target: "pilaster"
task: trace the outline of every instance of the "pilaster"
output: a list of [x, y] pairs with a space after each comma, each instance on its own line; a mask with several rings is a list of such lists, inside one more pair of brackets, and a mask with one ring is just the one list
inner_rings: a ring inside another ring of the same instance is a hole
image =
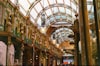
[[87, 7], [87, 2], [86, 1], [88, 0], [79, 0], [79, 14], [80, 20], [79, 18], [80, 22], [79, 20], [80, 28], [80, 33], [81, 41], [82, 53], [81, 58], [82, 56], [82, 65], [92, 65], [91, 61], [91, 57], [92, 58], [90, 54], [91, 54], [90, 49], [90, 35], [89, 30], [90, 26], [89, 28], [88, 14]]

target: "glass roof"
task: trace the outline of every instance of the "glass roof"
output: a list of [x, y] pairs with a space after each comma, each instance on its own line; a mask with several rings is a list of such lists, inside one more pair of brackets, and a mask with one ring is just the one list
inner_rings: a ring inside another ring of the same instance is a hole
[[[75, 10], [77, 12], [78, 9], [77, 0], [18, 0], [18, 3], [20, 9], [19, 9], [23, 14], [25, 16], [30, 14], [30, 18], [34, 24], [34, 20], [36, 23], [40, 17], [39, 18], [39, 14], [42, 10], [42, 12], [45, 12], [46, 16], [47, 16], [54, 15], [52, 14], [59, 12], [60, 13], [64, 13], [66, 14], [64, 15], [69, 14], [73, 17], [76, 17], [74, 16], [75, 14]], [[87, 0], [88, 2], [86, 3], [90, 4], [88, 6], [88, 10], [89, 10], [93, 9], [91, 7], [91, 1], [93, 0]], [[13, 4], [17, 4], [16, 3], [17, 0], [10, 0]], [[44, 9], [46, 10], [43, 10]]]
[[[60, 19], [64, 17], [62, 16], [61, 16], [60, 12], [61, 13], [65, 13], [65, 15], [68, 14], [72, 16], [73, 18], [75, 14], [76, 11], [77, 13], [77, 5], [76, 7], [77, 3], [76, 0], [18, 0], [19, 12], [20, 10], [24, 16], [30, 15], [30, 19], [33, 23], [37, 22], [39, 23], [38, 24], [39, 26], [41, 22], [38, 22], [39, 21], [40, 21], [42, 11], [43, 12], [45, 12], [46, 16], [47, 17], [52, 16], [50, 15], [54, 16], [54, 18]], [[17, 4], [16, 3], [17, 0], [10, 0], [13, 4]], [[59, 16], [57, 16], [53, 15], [56, 13], [60, 14]], [[64, 18], [66, 18], [65, 16]]]
[[57, 40], [57, 44], [59, 44], [65, 41], [70, 41], [68, 42], [73, 41], [74, 41], [73, 38], [71, 38], [67, 37], [71, 34], [74, 35], [74, 32], [70, 29], [62, 27], [62, 28], [57, 29], [51, 36], [51, 38], [52, 40], [55, 33], [55, 39]]
[[[25, 16], [30, 16], [30, 20], [34, 23], [32, 24], [38, 24], [38, 26], [41, 26], [41, 14], [44, 13], [45, 13], [46, 19], [47, 24], [46, 22], [46, 24], [49, 26], [52, 22], [56, 22], [54, 23], [57, 24], [64, 24], [62, 23], [67, 22], [67, 27], [68, 25], [68, 24], [72, 24], [74, 19], [75, 19], [75, 15], [74, 17], [75, 13], [79, 12], [78, 11], [78, 0], [10, 0], [12, 3], [16, 5], [17, 3], [19, 7], [19, 11]], [[57, 34], [59, 39], [60, 39], [59, 42], [61, 42], [63, 40], [69, 38], [64, 36], [67, 36], [73, 32], [69, 29], [65, 28], [62, 28], [57, 30], [53, 33], [56, 33]], [[91, 2], [93, 1], [91, 0], [87, 0], [87, 5], [88, 3], [87, 8], [88, 6], [88, 11], [93, 13], [93, 6]], [[92, 15], [88, 16], [91, 17], [92, 17]], [[55, 23], [57, 22], [59, 22], [59, 23]], [[63, 37], [64, 39], [61, 38]], [[67, 31], [64, 31], [65, 30]]]

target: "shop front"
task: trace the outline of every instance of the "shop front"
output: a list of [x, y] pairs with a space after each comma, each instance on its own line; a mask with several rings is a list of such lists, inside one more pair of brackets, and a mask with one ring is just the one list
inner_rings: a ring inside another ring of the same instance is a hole
[[7, 48], [6, 44], [2, 41], [0, 41], [0, 65], [1, 65], [5, 66], [6, 64], [6, 56]]
[[24, 44], [24, 45], [23, 58], [23, 64], [21, 65], [26, 66], [33, 66], [33, 51], [34, 53], [33, 48], [32, 46], [28, 46], [28, 44]]

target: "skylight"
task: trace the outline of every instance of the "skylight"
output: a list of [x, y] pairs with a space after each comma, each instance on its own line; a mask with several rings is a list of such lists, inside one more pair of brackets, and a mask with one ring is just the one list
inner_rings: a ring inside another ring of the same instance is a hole
[[[55, 13], [56, 13], [60, 14], [59, 16], [55, 16], [54, 18], [54, 21], [56, 17], [56, 19], [60, 19], [67, 18], [63, 16], [62, 17], [60, 13], [65, 13], [65, 15], [70, 14], [72, 17], [72, 13], [73, 11], [70, 7], [69, 9], [69, 6], [75, 9], [73, 10], [76, 11], [74, 10], [78, 11], [76, 9], [76, 5], [72, 2], [70, 1], [72, 0], [18, 0], [19, 8], [19, 12], [20, 10], [24, 16], [30, 15], [33, 17], [30, 17], [31, 21], [35, 21], [35, 24], [37, 20], [37, 22], [41, 20], [39, 18], [41, 14], [39, 15], [37, 15], [41, 12], [42, 14], [42, 11], [45, 12], [45, 13], [47, 17], [52, 15], [53, 17]], [[13, 4], [17, 4], [16, 3], [17, 0], [10, 0]], [[52, 6], [54, 8], [48, 7], [52, 5]], [[60, 6], [57, 5], [58, 3], [59, 5]], [[53, 20], [49, 20], [52, 21], [53, 21]], [[61, 5], [62, 4], [64, 5]]]
[[51, 4], [55, 4], [57, 2], [54, 0], [49, 0], [50, 5]]

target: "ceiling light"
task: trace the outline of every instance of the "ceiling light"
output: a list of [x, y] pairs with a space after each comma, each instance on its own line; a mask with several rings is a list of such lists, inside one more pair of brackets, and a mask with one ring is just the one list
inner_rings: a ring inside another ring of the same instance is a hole
[[46, 34], [47, 28], [45, 27], [41, 27], [40, 30], [41, 33]]

